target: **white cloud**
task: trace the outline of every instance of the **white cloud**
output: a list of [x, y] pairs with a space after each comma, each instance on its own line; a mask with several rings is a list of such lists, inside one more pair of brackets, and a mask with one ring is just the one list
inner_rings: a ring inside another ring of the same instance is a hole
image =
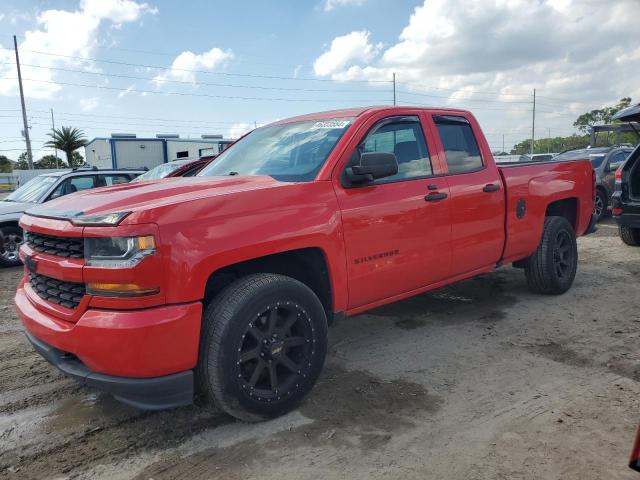
[[[32, 64], [44, 67], [52, 67], [79, 64], [79, 60], [65, 57], [89, 57], [98, 44], [99, 29], [102, 24], [117, 25], [137, 21], [145, 14], [153, 14], [158, 11], [145, 3], [140, 3], [130, 0], [82, 0], [78, 10], [72, 11], [51, 9], [42, 12], [36, 17], [37, 29], [26, 31], [24, 35], [25, 39], [19, 44], [23, 78], [39, 81], [24, 80], [25, 95], [34, 98], [50, 98], [63, 87], [48, 82], [55, 81], [55, 72], [47, 68], [36, 68], [28, 66]], [[0, 95], [14, 95], [17, 90], [16, 74], [14, 66], [0, 66]], [[13, 63], [13, 52], [2, 50], [0, 54], [0, 62]], [[35, 52], [55, 53], [62, 56], [43, 55]]]
[[233, 58], [233, 52], [229, 50], [224, 51], [215, 47], [208, 51], [198, 54], [188, 51], [180, 53], [173, 61], [169, 70], [160, 74], [154, 78], [154, 82], [159, 85], [169, 80], [175, 80], [187, 82], [195, 82], [196, 78], [196, 70], [205, 71], [212, 71], [224, 65]]
[[95, 109], [98, 105], [98, 98], [93, 97], [91, 98], [82, 98], [79, 100], [79, 104], [82, 111], [91, 111]]
[[343, 69], [355, 63], [367, 62], [373, 59], [378, 52], [382, 48], [382, 44], [373, 45], [369, 42], [370, 32], [364, 31], [355, 31], [348, 34], [334, 38], [328, 50], [318, 57], [313, 64], [314, 70], [317, 75], [325, 76], [337, 73]]
[[354, 6], [360, 6], [364, 4], [367, 0], [325, 0], [323, 7], [324, 11], [331, 11], [338, 7], [351, 5]]
[[[623, 96], [632, 96], [636, 101], [640, 100], [640, 85], [632, 72], [640, 71], [640, 33], [636, 24], [640, 14], [640, 3], [636, 0], [619, 0], [612, 2], [597, 0], [461, 0], [425, 0], [423, 4], [415, 8], [395, 43], [383, 49], [374, 47], [369, 32], [357, 32], [334, 38], [329, 49], [317, 57], [314, 68], [317, 75], [340, 80], [389, 80], [395, 71], [402, 90], [431, 96], [412, 96], [400, 94], [401, 101], [415, 101], [430, 104], [453, 104], [487, 112], [486, 118], [511, 115], [511, 122], [528, 123], [530, 104], [503, 105], [489, 102], [481, 103], [480, 98], [504, 101], [527, 102], [534, 87], [541, 96], [539, 110], [540, 121], [583, 112], [618, 100]], [[489, 97], [481, 92], [501, 92]], [[572, 121], [565, 116], [563, 126]], [[506, 108], [522, 112], [505, 112]]]

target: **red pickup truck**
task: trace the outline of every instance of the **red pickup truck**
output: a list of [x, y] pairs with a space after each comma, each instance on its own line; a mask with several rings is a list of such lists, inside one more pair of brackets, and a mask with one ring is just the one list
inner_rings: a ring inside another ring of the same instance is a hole
[[70, 195], [27, 212], [20, 223], [26, 234], [20, 253], [26, 272], [14, 298], [29, 340], [44, 357], [67, 374], [141, 408], [158, 409], [190, 404], [196, 394], [232, 415], [250, 421], [277, 416], [294, 408], [310, 391], [322, 369], [327, 349], [327, 326], [333, 321], [489, 271], [508, 263], [524, 269], [530, 288], [545, 294], [561, 294], [571, 287], [577, 268], [576, 236], [593, 231], [594, 173], [588, 160], [497, 166], [476, 119], [468, 111], [438, 108], [378, 107], [325, 112], [284, 120], [254, 130], [221, 154], [196, 177], [127, 184]]

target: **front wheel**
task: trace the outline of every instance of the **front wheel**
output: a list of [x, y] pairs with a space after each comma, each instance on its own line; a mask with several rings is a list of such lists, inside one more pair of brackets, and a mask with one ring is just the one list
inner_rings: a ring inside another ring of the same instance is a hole
[[564, 217], [550, 216], [545, 218], [542, 239], [537, 249], [532, 256], [527, 259], [525, 267], [525, 273], [529, 287], [533, 291], [546, 294], [563, 294], [571, 287], [577, 271], [578, 253], [575, 233], [571, 224]]
[[312, 389], [323, 367], [327, 348], [327, 320], [322, 304], [312, 290], [304, 284], [292, 278], [274, 274], [252, 274], [235, 281], [218, 295], [207, 308], [204, 314], [198, 366], [196, 372], [199, 392], [206, 400], [234, 417], [246, 421], [258, 421], [282, 415], [294, 409]]
[[619, 235], [624, 243], [630, 246], [640, 246], [640, 228], [632, 228], [628, 226], [624, 225], [619, 225]]
[[23, 241], [23, 230], [17, 226], [5, 226], [0, 229], [0, 237], [2, 240], [2, 245], [0, 253], [0, 266], [7, 267], [17, 266], [21, 264], [21, 261], [19, 257], [19, 249]]

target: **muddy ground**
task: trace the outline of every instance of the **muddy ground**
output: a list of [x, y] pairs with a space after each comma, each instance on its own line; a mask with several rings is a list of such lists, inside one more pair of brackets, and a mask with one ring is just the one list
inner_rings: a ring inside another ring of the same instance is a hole
[[156, 414], [138, 411], [66, 379], [31, 350], [10, 303], [21, 269], [0, 270], [0, 478], [215, 479], [350, 479], [354, 478], [451, 479], [637, 479], [626, 465], [640, 413], [640, 340], [640, 249], [623, 246], [612, 223], [606, 222], [595, 236], [579, 239], [580, 265], [574, 288], [562, 297], [529, 294], [522, 272], [509, 266], [482, 277], [378, 309], [345, 321], [330, 331], [331, 346], [326, 369], [309, 399], [298, 411], [270, 422], [250, 426], [195, 406]]

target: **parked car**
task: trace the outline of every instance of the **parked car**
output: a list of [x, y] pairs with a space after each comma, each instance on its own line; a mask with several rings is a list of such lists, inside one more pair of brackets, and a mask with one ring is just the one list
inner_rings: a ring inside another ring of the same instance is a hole
[[[640, 144], [633, 151], [622, 166], [615, 172], [615, 192], [612, 199], [612, 212], [619, 228], [619, 234], [624, 243], [633, 246], [640, 246]], [[619, 112], [612, 118], [626, 122], [640, 122], [640, 105], [634, 105]]]
[[135, 182], [158, 179], [172, 177], [187, 177], [196, 175], [199, 171], [211, 162], [216, 156], [207, 156], [196, 160], [176, 160], [156, 166], [133, 180]]
[[626, 159], [633, 149], [627, 147], [609, 146], [607, 147], [599, 147], [571, 150], [558, 155], [554, 160], [573, 160], [581, 158], [586, 158], [590, 160], [596, 175], [596, 195], [594, 205], [594, 211], [599, 221], [603, 215], [607, 214], [615, 188], [615, 172]]
[[93, 168], [79, 168], [71, 170], [49, 173], [36, 176], [17, 189], [0, 202], [0, 230], [2, 241], [2, 248], [0, 248], [0, 266], [6, 267], [20, 265], [18, 251], [19, 247], [23, 241], [23, 232], [18, 223], [24, 211], [37, 204], [49, 201], [74, 192], [104, 186], [110, 186], [128, 182], [137, 176], [144, 172], [144, 170], [100, 170]]
[[519, 161], [522, 162], [539, 162], [548, 161], [552, 159], [554, 159], [552, 158], [558, 154], [556, 153], [548, 153], [546, 154], [521, 155]]
[[[203, 399], [242, 420], [255, 421], [277, 416], [293, 409], [310, 392], [322, 369], [327, 349], [327, 326], [340, 317], [353, 316], [379, 306], [487, 272], [507, 263], [523, 268], [531, 290], [545, 294], [562, 294], [571, 287], [578, 267], [576, 237], [594, 231], [593, 199], [596, 180], [589, 160], [497, 166], [475, 116], [465, 110], [403, 107], [375, 107], [318, 113], [279, 121], [251, 132], [222, 153], [196, 177], [175, 179], [171, 182], [143, 182], [82, 193], [31, 209], [19, 223], [29, 233], [19, 252], [28, 268], [15, 296], [17, 310], [35, 349], [70, 377], [114, 394], [118, 399], [141, 408], [160, 409], [189, 404], [197, 390]], [[46, 254], [38, 245], [43, 236], [58, 243]], [[83, 254], [71, 263], [65, 255], [79, 247]]]

